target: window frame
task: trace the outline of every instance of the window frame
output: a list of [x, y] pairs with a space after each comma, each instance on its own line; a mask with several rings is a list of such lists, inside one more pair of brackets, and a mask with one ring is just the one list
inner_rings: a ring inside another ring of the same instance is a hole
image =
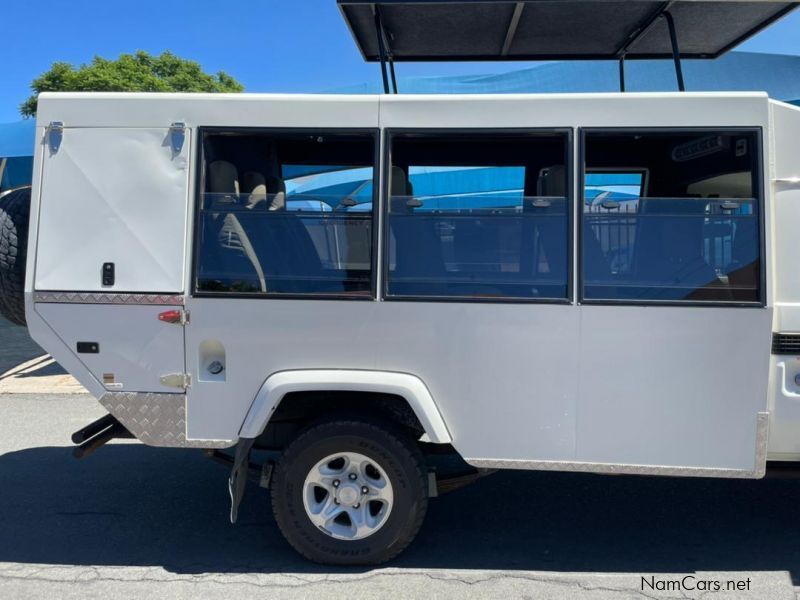
[[[660, 127], [580, 127], [578, 131], [578, 185], [577, 242], [576, 247], [578, 267], [577, 296], [579, 305], [619, 306], [674, 306], [697, 307], [767, 308], [766, 213], [766, 196], [763, 145], [763, 126], [708, 126], [674, 127], [665, 126]], [[583, 253], [584, 239], [585, 183], [587, 171], [586, 156], [587, 134], [620, 134], [624, 135], [637, 134], [710, 134], [716, 132], [750, 134], [754, 134], [756, 150], [755, 155], [754, 199], [758, 208], [759, 258], [758, 301], [722, 300], [668, 300], [620, 299], [586, 299], [584, 292], [584, 262]]]
[[[348, 128], [326, 127], [244, 127], [202, 126], [197, 128], [197, 148], [194, 200], [193, 247], [192, 252], [190, 297], [195, 298], [214, 298], [268, 300], [341, 300], [358, 302], [375, 301], [378, 296], [378, 259], [376, 251], [378, 247], [380, 179], [381, 131], [379, 127]], [[250, 135], [349, 135], [360, 135], [373, 141], [372, 183], [372, 208], [369, 212], [372, 219], [370, 269], [370, 289], [368, 294], [360, 295], [329, 293], [312, 294], [261, 292], [232, 292], [202, 291], [197, 289], [198, 279], [197, 275], [200, 262], [200, 237], [202, 196], [206, 184], [205, 140], [207, 134], [231, 133]]]
[[[539, 304], [572, 305], [575, 299], [574, 286], [575, 264], [575, 174], [574, 150], [575, 131], [573, 127], [515, 128], [455, 127], [437, 128], [393, 127], [383, 129], [384, 141], [381, 169], [382, 173], [380, 222], [381, 236], [381, 284], [380, 297], [382, 301], [393, 302], [470, 303], [493, 304]], [[566, 187], [567, 252], [566, 295], [560, 298], [490, 297], [462, 296], [404, 295], [389, 294], [390, 267], [389, 263], [390, 241], [389, 221], [390, 191], [389, 185], [392, 162], [392, 146], [394, 139], [405, 137], [481, 136], [486, 137], [507, 135], [523, 137], [527, 134], [544, 134], [560, 134], [565, 140], [565, 170], [567, 178]]]

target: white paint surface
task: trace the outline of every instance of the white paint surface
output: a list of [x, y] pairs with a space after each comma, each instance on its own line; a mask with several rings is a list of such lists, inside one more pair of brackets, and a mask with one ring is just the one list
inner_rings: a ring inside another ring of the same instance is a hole
[[[52, 152], [48, 145], [42, 145], [44, 168], [41, 184], [41, 199], [35, 279], [36, 290], [59, 291], [145, 292], [182, 292], [184, 277], [189, 135], [179, 154], [173, 156], [168, 125], [161, 128], [65, 128], [58, 152]], [[116, 283], [112, 286], [103, 286], [101, 277], [102, 265], [108, 262], [116, 263]]]
[[[768, 408], [769, 338], [772, 327], [773, 275], [772, 243], [767, 243], [767, 308], [680, 307], [611, 307], [564, 305], [187, 298], [192, 320], [186, 331], [186, 368], [195, 378], [189, 393], [188, 436], [194, 439], [235, 438], [265, 379], [278, 371], [307, 369], [405, 372], [423, 381], [458, 451], [477, 459], [577, 461], [720, 468], [754, 469], [756, 415]], [[327, 127], [759, 127], [765, 131], [765, 173], [771, 173], [769, 102], [764, 94], [702, 94], [688, 93], [435, 97], [208, 95], [46, 94], [40, 98], [40, 122], [62, 119], [67, 127], [61, 149], [63, 166], [43, 154], [44, 177], [34, 184], [34, 206], [42, 190], [36, 286], [75, 290], [99, 280], [99, 264], [115, 258], [131, 268], [133, 289], [152, 292], [181, 291], [190, 283], [190, 250], [184, 242], [185, 212], [193, 206], [191, 177], [162, 153], [170, 150], [155, 143], [171, 121], [182, 120], [190, 126]], [[97, 369], [69, 356], [75, 326], [93, 318], [100, 307], [44, 309], [53, 333], [35, 313], [30, 318], [33, 335], [83, 381], [94, 379]], [[154, 359], [133, 349], [149, 348], [162, 334], [139, 325], [130, 306], [107, 307], [122, 325], [104, 342], [118, 347], [113, 362], [131, 369], [130, 381], [152, 381]], [[206, 340], [220, 341], [226, 352], [226, 381], [198, 381], [198, 347]], [[75, 219], [62, 202], [76, 190], [85, 191], [87, 221]], [[772, 234], [772, 199], [767, 189], [765, 223]], [[788, 142], [778, 150], [787, 160], [795, 160]], [[799, 438], [800, 422], [786, 430]], [[787, 253], [776, 233], [778, 253]], [[120, 252], [107, 260], [108, 247]], [[183, 357], [178, 343], [173, 355]], [[784, 288], [776, 286], [779, 302]]]

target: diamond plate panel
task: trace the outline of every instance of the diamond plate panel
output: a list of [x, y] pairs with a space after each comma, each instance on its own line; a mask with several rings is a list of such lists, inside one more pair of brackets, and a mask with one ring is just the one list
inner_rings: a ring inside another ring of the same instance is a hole
[[161, 305], [184, 306], [184, 297], [180, 295], [150, 294], [128, 294], [106, 293], [66, 292], [34, 292], [34, 302], [41, 303], [101, 304], [134, 305]]
[[199, 441], [187, 440], [185, 435], [186, 427], [186, 396], [182, 394], [119, 392], [109, 392], [100, 397], [99, 402], [138, 439], [147, 445], [161, 447], [204, 448], [224, 448], [234, 446], [236, 441], [220, 440], [209, 441], [203, 440]]

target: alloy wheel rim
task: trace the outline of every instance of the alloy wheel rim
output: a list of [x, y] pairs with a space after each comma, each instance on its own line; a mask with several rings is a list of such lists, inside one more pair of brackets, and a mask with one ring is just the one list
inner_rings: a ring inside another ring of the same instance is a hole
[[361, 540], [375, 534], [386, 522], [392, 510], [394, 498], [392, 485], [385, 471], [375, 460], [356, 452], [339, 452], [325, 457], [313, 466], [306, 477], [303, 488], [303, 501], [307, 516], [316, 527], [332, 538], [350, 541]]

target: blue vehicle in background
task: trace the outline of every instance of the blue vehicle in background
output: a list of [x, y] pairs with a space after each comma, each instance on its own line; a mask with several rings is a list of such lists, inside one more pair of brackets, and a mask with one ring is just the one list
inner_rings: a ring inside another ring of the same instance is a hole
[[32, 178], [35, 125], [35, 121], [31, 119], [12, 123], [0, 124], [0, 194], [13, 189], [30, 185]]

